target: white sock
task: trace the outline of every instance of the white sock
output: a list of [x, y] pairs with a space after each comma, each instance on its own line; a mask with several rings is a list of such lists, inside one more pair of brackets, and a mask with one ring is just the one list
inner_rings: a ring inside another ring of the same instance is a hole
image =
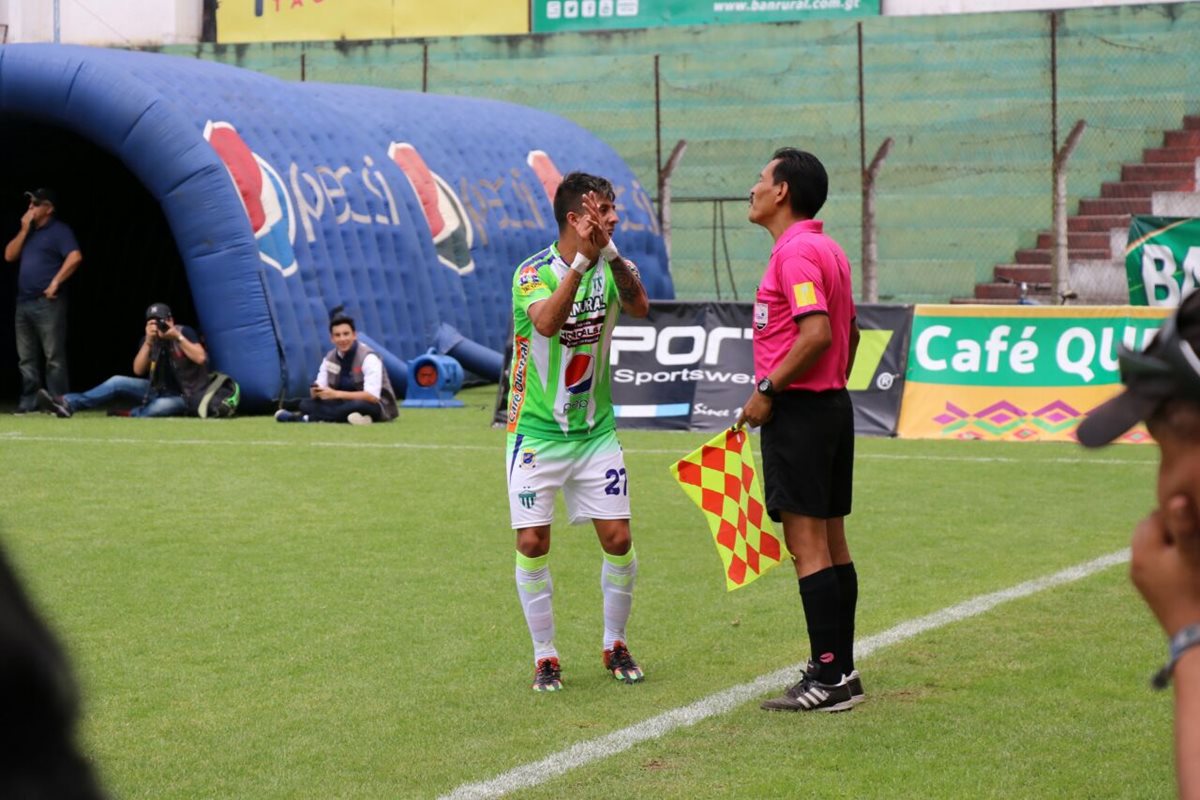
[[637, 560], [633, 547], [624, 555], [618, 556], [605, 553], [601, 574], [601, 585], [603, 596], [604, 622], [604, 649], [611, 649], [615, 641], [627, 642], [626, 635], [626, 624], [630, 616], [632, 604], [632, 595], [637, 572]]
[[537, 558], [529, 558], [517, 552], [515, 578], [518, 594], [533, 644], [535, 665], [540, 659], [558, 656], [553, 640], [555, 633], [552, 604], [553, 585], [548, 566], [548, 554]]

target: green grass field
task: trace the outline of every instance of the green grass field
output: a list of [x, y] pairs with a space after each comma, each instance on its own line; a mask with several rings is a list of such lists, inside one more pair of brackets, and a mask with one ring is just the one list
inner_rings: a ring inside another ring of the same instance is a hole
[[[373, 426], [280, 425], [265, 417], [223, 421], [29, 417], [0, 419], [0, 536], [41, 610], [67, 646], [84, 693], [83, 742], [109, 790], [118, 798], [418, 798], [445, 795], [804, 660], [806, 643], [794, 574], [784, 565], [745, 589], [726, 594], [718, 557], [702, 518], [669, 476], [667, 466], [708, 437], [704, 435], [624, 431], [640, 568], [629, 643], [648, 675], [641, 686], [618, 685], [600, 669], [600, 553], [590, 528], [558, 526], [551, 558], [565, 692], [542, 696], [530, 692], [531, 652], [513, 582], [513, 544], [504, 492], [502, 431], [489, 428], [493, 388], [464, 391], [464, 410], [404, 410], [399, 423]], [[1165, 655], [1163, 639], [1119, 565], [878, 649], [859, 662], [869, 701], [848, 714], [811, 716], [763, 713], [753, 701], [511, 794], [523, 798], [1160, 798], [1173, 794], [1170, 695], [1150, 692], [1147, 679]], [[1070, 445], [860, 440], [850, 538], [860, 576], [859, 637], [1126, 548], [1132, 525], [1152, 504], [1156, 449], [1124, 446], [1091, 453]]]

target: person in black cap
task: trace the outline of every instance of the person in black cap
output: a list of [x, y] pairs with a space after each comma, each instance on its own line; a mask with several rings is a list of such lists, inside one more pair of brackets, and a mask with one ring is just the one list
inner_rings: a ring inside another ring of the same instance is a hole
[[1124, 392], [1091, 412], [1076, 431], [1080, 442], [1089, 448], [1107, 444], [1143, 420], [1160, 448], [1156, 508], [1138, 524], [1132, 537], [1131, 578], [1170, 639], [1167, 663], [1154, 677], [1153, 685], [1160, 689], [1175, 679], [1176, 763], [1180, 797], [1200, 798], [1200, 354], [1200, 292], [1194, 292], [1184, 300], [1174, 317], [1168, 319], [1145, 350], [1139, 353], [1122, 347], [1118, 355]]
[[52, 394], [61, 395], [69, 390], [66, 354], [67, 308], [64, 285], [81, 263], [82, 255], [74, 234], [69, 227], [55, 216], [56, 198], [52, 189], [41, 188], [25, 193], [29, 201], [28, 209], [21, 219], [20, 230], [6, 246], [5, 261], [19, 263], [15, 320], [16, 342], [22, 386], [17, 414], [34, 411], [36, 393], [43, 385], [42, 363], [45, 359], [45, 386]]
[[179, 416], [195, 412], [208, 382], [207, 355], [194, 330], [187, 326], [176, 326], [171, 309], [165, 303], [154, 303], [146, 309], [145, 336], [133, 361], [134, 377], [115, 375], [86, 392], [55, 396], [44, 390], [39, 390], [36, 396], [37, 408], [63, 418], [71, 417], [75, 411], [106, 405], [117, 400], [132, 401], [139, 404], [126, 412], [129, 417], [156, 417]]

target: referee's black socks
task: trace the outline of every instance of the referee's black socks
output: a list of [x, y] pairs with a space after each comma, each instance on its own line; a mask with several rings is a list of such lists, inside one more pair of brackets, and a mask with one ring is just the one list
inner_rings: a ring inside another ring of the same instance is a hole
[[839, 578], [834, 567], [829, 567], [799, 579], [799, 588], [809, 637], [811, 657], [818, 669], [817, 680], [830, 685], [839, 683], [843, 674], [842, 633], [842, 603], [839, 585]]
[[833, 567], [838, 580], [841, 604], [840, 625], [840, 639], [837, 653], [843, 662], [843, 673], [849, 675], [855, 668], [853, 649], [856, 608], [858, 596], [858, 581], [855, 567], [852, 561], [845, 564], [838, 564]]

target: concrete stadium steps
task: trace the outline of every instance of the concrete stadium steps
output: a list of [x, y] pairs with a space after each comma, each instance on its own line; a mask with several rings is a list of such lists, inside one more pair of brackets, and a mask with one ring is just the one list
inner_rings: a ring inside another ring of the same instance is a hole
[[[1110, 247], [1110, 235], [1108, 229], [1098, 232], [1071, 232], [1068, 226], [1068, 249], [1073, 252], [1081, 250], [1098, 251], [1108, 251]], [[1053, 247], [1053, 237], [1052, 232], [1044, 231], [1038, 234], [1036, 248], [1048, 250]]]
[[1184, 148], [1200, 146], [1200, 129], [1182, 129], [1168, 132], [1165, 136], [1164, 141], [1164, 147], [1171, 148]]
[[[1080, 200], [1078, 214], [1068, 218], [1067, 232], [1069, 283], [1084, 302], [1124, 302], [1124, 249], [1131, 215], [1152, 213], [1154, 196], [1159, 193], [1196, 193], [1200, 171], [1200, 115], [1184, 115], [1180, 129], [1164, 132], [1161, 147], [1143, 148], [1142, 163], [1120, 165], [1120, 180], [1100, 182], [1100, 196]], [[993, 270], [994, 281], [976, 283], [973, 298], [956, 298], [951, 302], [1019, 302], [1022, 298], [1036, 302], [1057, 302], [1050, 285], [1053, 244], [1053, 232], [1043, 230], [1037, 234], [1036, 247], [1015, 250], [1014, 263], [996, 265]]]
[[[1016, 251], [1015, 256], [1015, 262], [1021, 264], [1052, 264], [1052, 251], [1048, 248], [1025, 249]], [[1087, 250], [1069, 250], [1069, 258], [1076, 259], [1102, 260], [1110, 256], [1110, 251], [1107, 246], [1103, 249]]]
[[1156, 192], [1182, 192], [1195, 190], [1195, 182], [1194, 177], [1189, 179], [1135, 182], [1129, 181], [1108, 182], [1102, 183], [1101, 197], [1113, 199], [1122, 198], [1149, 198]]
[[1051, 276], [1051, 268], [1047, 265], [1011, 264], [1004, 264], [995, 266], [994, 272], [995, 276], [999, 281], [1009, 283], [1048, 283]]
[[1098, 198], [1084, 199], [1080, 201], [1079, 216], [1150, 214], [1152, 209], [1152, 202], [1150, 197], [1133, 199], [1127, 198], [1110, 199], [1106, 198]]
[[1142, 182], [1163, 182], [1194, 181], [1195, 177], [1195, 157], [1178, 162], [1129, 164], [1123, 166], [1121, 170], [1121, 180], [1123, 184]]
[[[1072, 216], [1068, 218], [1068, 233], [1092, 233], [1101, 232], [1107, 236], [1112, 229], [1127, 229], [1132, 215], [1128, 213], [1122, 214], [1097, 214]], [[1042, 246], [1039, 233], [1039, 247]]]
[[1169, 164], [1194, 163], [1195, 159], [1200, 158], [1200, 145], [1189, 147], [1170, 147], [1148, 148], [1143, 151], [1143, 164]]

